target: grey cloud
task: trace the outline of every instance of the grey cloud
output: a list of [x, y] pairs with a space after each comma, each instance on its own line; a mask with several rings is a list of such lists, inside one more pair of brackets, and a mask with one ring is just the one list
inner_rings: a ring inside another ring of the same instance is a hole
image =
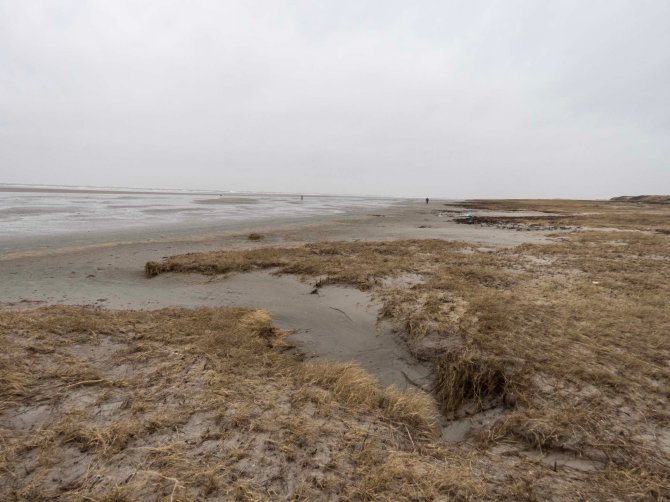
[[0, 0], [0, 181], [11, 182], [297, 191], [460, 197], [484, 196], [591, 197], [670, 191], [670, 53], [670, 4], [664, 1], [552, 2], [520, 1], [454, 2], [124, 2], [37, 2]]

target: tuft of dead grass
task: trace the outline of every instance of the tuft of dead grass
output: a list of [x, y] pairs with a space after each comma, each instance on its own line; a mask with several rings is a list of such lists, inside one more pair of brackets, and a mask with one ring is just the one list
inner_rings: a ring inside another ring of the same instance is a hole
[[438, 359], [434, 371], [435, 376], [434, 391], [436, 397], [446, 415], [457, 413], [466, 405], [470, 405], [469, 413], [502, 405], [508, 392], [508, 376], [511, 372], [503, 361], [470, 352], [453, 351]]
[[423, 392], [414, 390], [400, 391], [392, 386], [385, 389], [381, 389], [377, 380], [359, 367], [350, 363], [320, 362], [306, 364], [303, 368], [303, 373], [307, 381], [330, 390], [333, 394], [345, 404], [366, 407], [371, 410], [381, 410], [384, 419], [405, 428], [416, 437], [425, 440], [435, 440], [437, 430], [437, 415], [433, 400]]

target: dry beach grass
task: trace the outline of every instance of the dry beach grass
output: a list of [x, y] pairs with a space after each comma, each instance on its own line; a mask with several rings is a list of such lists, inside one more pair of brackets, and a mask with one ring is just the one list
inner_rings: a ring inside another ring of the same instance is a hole
[[3, 499], [133, 500], [164, 497], [174, 500], [215, 497], [245, 500], [279, 497], [313, 498], [324, 490], [346, 498], [398, 497], [407, 499], [444, 494], [466, 497], [482, 493], [481, 482], [472, 476], [468, 464], [435, 444], [435, 408], [425, 393], [381, 389], [372, 377], [353, 365], [330, 363], [303, 364], [286, 350], [283, 333], [274, 329], [266, 312], [243, 309], [167, 309], [150, 312], [117, 312], [86, 308], [61, 306], [0, 313], [0, 335], [5, 349], [0, 359], [1, 405], [0, 493]]
[[[550, 215], [539, 223], [554, 228], [555, 218], [576, 231], [559, 233], [551, 245], [526, 245], [490, 252], [467, 244], [437, 240], [317, 243], [295, 248], [268, 248], [183, 255], [146, 265], [147, 276], [168, 271], [219, 273], [265, 268], [300, 275], [316, 284], [349, 284], [373, 292], [384, 302], [384, 316], [401, 326], [415, 355], [434, 361], [434, 393], [441, 411], [450, 419], [490, 408], [502, 409], [499, 419], [478, 431], [479, 445], [488, 449], [499, 443], [516, 443], [518, 449], [575, 454], [596, 461], [599, 467], [623, 469], [649, 497], [667, 495], [670, 460], [670, 307], [670, 239], [663, 231], [670, 220], [670, 206], [622, 203], [569, 201], [476, 201], [468, 206], [502, 210], [561, 211], [560, 216]], [[386, 278], [410, 274], [423, 280], [407, 288], [389, 287]], [[537, 218], [520, 216], [517, 222], [538, 224]]]
[[[323, 361], [303, 362], [265, 312], [247, 309], [167, 309], [140, 313], [63, 306], [21, 311], [0, 311], [0, 477], [0, 494], [7, 499], [69, 498], [74, 500], [315, 499], [373, 500], [492, 499], [523, 500], [652, 500], [670, 497], [670, 308], [670, 236], [663, 232], [670, 219], [670, 206], [637, 202], [531, 201], [478, 201], [467, 204], [472, 209], [552, 211], [545, 219], [517, 216], [513, 224], [552, 229], [559, 225], [570, 229], [554, 234], [552, 242], [491, 250], [469, 244], [435, 239], [368, 242], [320, 242], [290, 247], [255, 246], [249, 249], [185, 254], [146, 264], [146, 276], [189, 271], [215, 275], [266, 268], [280, 274], [295, 274], [314, 285], [315, 294], [325, 284], [346, 284], [368, 291], [383, 303], [382, 315], [399, 329], [414, 356], [433, 364], [433, 385], [427, 392], [381, 388], [374, 378], [355, 365]], [[463, 444], [444, 443], [439, 434], [440, 414], [447, 420], [485, 416]], [[475, 224], [508, 225], [486, 213], [487, 220]]]

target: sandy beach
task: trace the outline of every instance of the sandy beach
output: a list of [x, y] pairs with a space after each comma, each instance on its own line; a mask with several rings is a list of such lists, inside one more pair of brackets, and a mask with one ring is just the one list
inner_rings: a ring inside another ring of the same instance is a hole
[[[324, 288], [319, 295], [309, 294], [314, 287], [291, 276], [277, 277], [268, 272], [209, 278], [198, 274], [168, 274], [149, 280], [144, 277], [143, 268], [146, 261], [159, 260], [168, 255], [224, 249], [250, 249], [271, 245], [296, 246], [311, 242], [348, 240], [447, 239], [474, 243], [485, 249], [513, 246], [526, 242], [545, 242], [543, 234], [458, 225], [452, 219], [464, 210], [446, 201], [434, 201], [428, 205], [422, 202], [398, 204], [375, 212], [355, 210], [345, 214], [296, 219], [287, 218], [252, 222], [227, 224], [225, 230], [217, 230], [203, 222], [200, 227], [143, 229], [140, 236], [137, 231], [101, 231], [83, 236], [48, 236], [5, 243], [10, 251], [0, 256], [0, 302], [5, 305], [26, 307], [59, 304], [85, 305], [116, 309], [157, 309], [165, 307], [202, 307], [235, 306], [268, 309], [279, 327], [296, 330], [295, 340], [308, 353], [344, 361], [356, 361], [386, 384], [394, 384], [405, 389], [408, 384], [403, 372], [414, 380], [423, 381], [427, 376], [427, 369], [409, 357], [402, 341], [392, 335], [388, 326], [378, 326], [379, 307], [370, 296], [353, 288], [337, 287]], [[263, 235], [262, 241], [249, 241], [250, 231]]]

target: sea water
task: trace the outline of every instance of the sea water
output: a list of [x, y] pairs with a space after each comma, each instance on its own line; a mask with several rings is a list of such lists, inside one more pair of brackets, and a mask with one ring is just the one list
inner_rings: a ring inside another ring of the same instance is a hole
[[77, 190], [67, 187], [41, 187], [32, 192], [30, 188], [0, 185], [0, 240], [16, 237], [61, 235], [81, 233], [176, 226], [213, 227], [233, 223], [278, 218], [295, 218], [342, 213], [352, 209], [377, 209], [398, 202], [394, 199], [366, 197], [307, 195], [302, 199], [300, 195], [249, 193], [219, 193], [195, 191], [182, 191], [176, 192], [133, 190]]

